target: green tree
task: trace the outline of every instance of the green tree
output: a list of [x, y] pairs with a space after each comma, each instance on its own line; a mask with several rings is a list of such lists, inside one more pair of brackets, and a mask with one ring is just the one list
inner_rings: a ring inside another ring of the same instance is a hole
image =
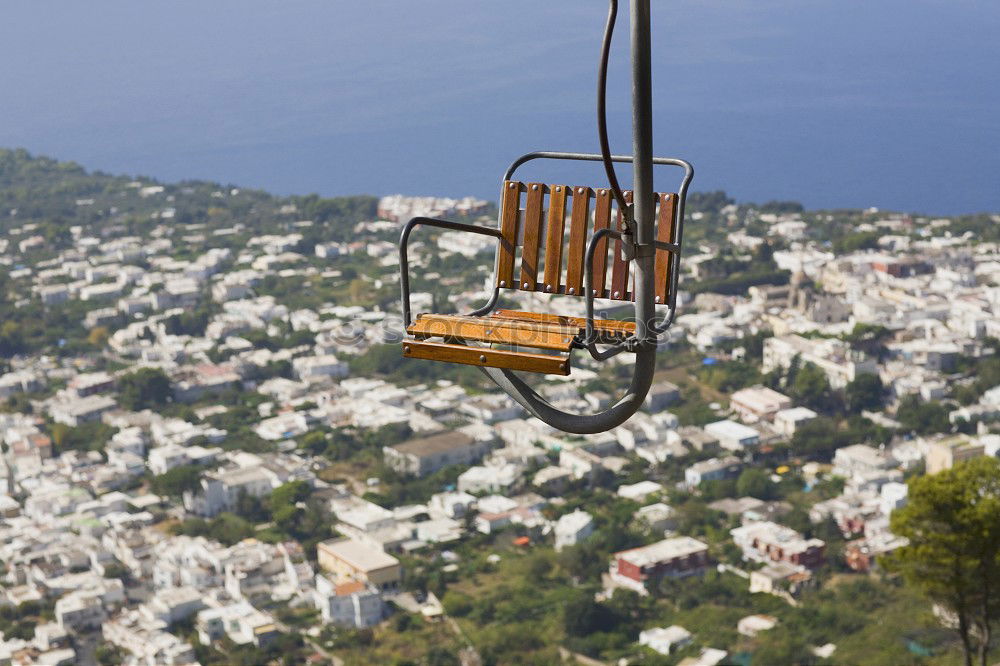
[[190, 536], [204, 536], [215, 540], [227, 546], [232, 545], [255, 535], [255, 529], [251, 523], [232, 513], [223, 512], [210, 521], [199, 518], [188, 519], [172, 528], [174, 533]]
[[880, 356], [884, 350], [884, 344], [887, 339], [891, 338], [893, 334], [891, 330], [883, 326], [877, 324], [857, 323], [851, 332], [842, 336], [845, 341], [849, 342], [852, 348], [874, 356]]
[[818, 417], [799, 426], [792, 437], [792, 451], [797, 455], [803, 455], [808, 457], [829, 458], [835, 449], [847, 444], [845, 436], [838, 429], [837, 423], [833, 419], [826, 417]]
[[118, 647], [110, 643], [103, 643], [96, 647], [94, 653], [94, 657], [97, 663], [102, 666], [112, 666], [123, 663], [124, 659], [124, 655]]
[[857, 251], [863, 249], [873, 249], [878, 247], [878, 241], [881, 236], [881, 232], [875, 231], [868, 231], [866, 232], [857, 232], [851, 233], [836, 239], [833, 245], [835, 254], [845, 254]]
[[826, 375], [820, 368], [811, 363], [807, 363], [796, 372], [790, 388], [793, 397], [803, 404], [814, 409], [825, 411], [831, 411], [830, 388]]
[[103, 326], [97, 326], [88, 333], [87, 341], [92, 345], [100, 348], [105, 345], [110, 335], [107, 327]]
[[270, 498], [272, 510], [284, 506], [293, 505], [308, 498], [311, 493], [311, 487], [306, 481], [291, 481], [280, 486], [272, 491]]
[[1000, 461], [991, 457], [981, 457], [933, 475], [910, 479], [908, 505], [892, 513], [890, 526], [893, 532], [909, 539], [909, 545], [893, 553], [886, 563], [890, 569], [901, 573], [905, 581], [955, 616], [967, 666], [972, 666], [974, 655], [980, 666], [987, 665], [994, 620], [1000, 610], [1000, 509]]
[[328, 445], [328, 440], [326, 434], [320, 431], [312, 431], [304, 435], [300, 441], [301, 448], [305, 449], [314, 455], [319, 455], [324, 453]]
[[226, 545], [231, 545], [250, 537], [254, 535], [254, 529], [253, 525], [236, 515], [229, 513], [222, 513], [210, 522], [207, 536], [220, 542]]
[[949, 409], [937, 401], [923, 403], [918, 396], [912, 394], [904, 397], [901, 401], [896, 413], [896, 417], [907, 430], [922, 434], [940, 433], [950, 431]]
[[769, 664], [811, 664], [817, 661], [805, 641], [801, 638], [786, 632], [773, 636], [768, 635], [763, 637], [763, 643], [753, 654], [754, 663]]
[[161, 475], [154, 476], [151, 481], [151, 487], [153, 491], [161, 495], [180, 496], [185, 491], [193, 491], [199, 489], [202, 467], [197, 465], [183, 465], [174, 468]]
[[51, 438], [57, 449], [61, 449], [66, 443], [73, 429], [68, 425], [61, 423], [55, 423], [50, 427]]
[[291, 481], [273, 490], [267, 502], [274, 525], [283, 535], [287, 535], [301, 541], [305, 550], [311, 551], [317, 543], [331, 535], [331, 515], [321, 502], [315, 499], [309, 500], [312, 490], [310, 485], [303, 481]]
[[87, 422], [75, 427], [73, 427], [58, 423], [52, 425], [50, 430], [56, 452], [62, 452], [67, 450], [94, 451], [101, 451], [117, 429], [100, 422]]
[[118, 384], [120, 405], [126, 409], [136, 411], [166, 404], [171, 399], [171, 389], [170, 380], [162, 370], [155, 368], [141, 368], [120, 378]]
[[20, 326], [17, 322], [7, 320], [0, 327], [0, 356], [7, 357], [23, 352], [26, 348], [23, 332]]
[[580, 637], [587, 636], [598, 631], [608, 631], [614, 628], [615, 620], [613, 614], [608, 607], [594, 600], [592, 595], [581, 591], [573, 596], [563, 605], [563, 624], [566, 634]]
[[438, 646], [433, 646], [426, 655], [426, 662], [427, 666], [457, 666], [461, 663], [457, 656], [445, 648]]
[[458, 617], [463, 617], [469, 614], [473, 608], [473, 601], [471, 597], [455, 590], [448, 590], [441, 600], [442, 605], [446, 613], [451, 616]]
[[864, 410], [871, 411], [879, 411], [883, 405], [884, 387], [879, 377], [875, 374], [865, 373], [860, 375], [848, 383], [845, 389], [848, 410], [852, 413], [857, 414]]
[[760, 469], [749, 468], [742, 471], [736, 482], [736, 491], [739, 496], [749, 496], [764, 500], [769, 500], [774, 498], [775, 494], [775, 484], [772, 483], [767, 472]]
[[730, 361], [703, 367], [698, 373], [703, 382], [720, 391], [731, 392], [751, 385], [760, 381], [760, 374], [754, 365], [740, 361]]

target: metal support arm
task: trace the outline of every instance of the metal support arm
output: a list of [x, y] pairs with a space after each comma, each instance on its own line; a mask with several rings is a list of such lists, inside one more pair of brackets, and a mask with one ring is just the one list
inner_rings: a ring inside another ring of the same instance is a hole
[[[410, 220], [403, 228], [399, 243], [399, 250], [401, 299], [404, 328], [409, 326], [412, 322], [408, 265], [408, 248], [409, 238], [412, 230], [418, 226], [427, 226], [449, 230], [466, 232], [489, 236], [503, 242], [501, 231], [497, 229], [426, 217], [417, 217]], [[478, 316], [490, 311], [494, 308], [499, 297], [499, 289], [494, 289], [491, 299], [482, 307], [469, 314], [473, 316]]]

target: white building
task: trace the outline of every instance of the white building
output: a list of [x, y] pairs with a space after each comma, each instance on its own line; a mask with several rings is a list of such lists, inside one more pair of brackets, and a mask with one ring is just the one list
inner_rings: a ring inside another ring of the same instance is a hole
[[496, 493], [512, 491], [522, 482], [522, 470], [520, 466], [513, 463], [507, 463], [496, 466], [475, 466], [462, 473], [457, 480], [457, 487], [459, 491], [466, 493]]
[[652, 533], [662, 533], [676, 528], [675, 510], [670, 506], [664, 503], [660, 502], [639, 508], [634, 515], [635, 519], [646, 526]]
[[297, 358], [292, 361], [292, 365], [297, 378], [304, 381], [311, 378], [324, 377], [338, 378], [347, 376], [349, 371], [348, 364], [340, 361], [334, 355], [323, 355], [321, 356], [310, 356]]
[[461, 518], [469, 512], [476, 502], [476, 498], [470, 494], [463, 492], [444, 492], [433, 495], [428, 504], [428, 508], [432, 515], [438, 515], [450, 518]]
[[891, 458], [873, 447], [862, 444], [857, 444], [840, 448], [835, 451], [833, 462], [833, 473], [846, 478], [852, 478], [856, 476], [863, 476], [893, 468], [895, 464]]
[[743, 636], [754, 637], [760, 632], [767, 631], [773, 628], [777, 625], [778, 621], [773, 615], [750, 615], [740, 619], [737, 624], [737, 632]]
[[594, 520], [588, 513], [581, 510], [577, 510], [571, 513], [561, 516], [554, 527], [555, 541], [555, 548], [558, 552], [567, 546], [576, 545], [591, 535], [594, 531]]
[[103, 624], [102, 631], [104, 639], [128, 652], [133, 660], [124, 662], [141, 666], [186, 666], [195, 661], [196, 657], [191, 645], [167, 631], [167, 623], [161, 620], [147, 618], [137, 610], [129, 610]]
[[200, 643], [207, 644], [226, 636], [235, 643], [241, 645], [251, 644], [258, 648], [265, 647], [273, 641], [279, 633], [275, 621], [270, 614], [256, 609], [244, 600], [229, 605], [202, 610], [198, 613], [196, 624]]
[[634, 484], [620, 486], [617, 491], [618, 496], [641, 503], [645, 501], [650, 495], [657, 494], [663, 490], [663, 486], [656, 482], [647, 480], [638, 482]]
[[708, 424], [704, 427], [705, 431], [718, 439], [720, 447], [736, 452], [740, 452], [758, 445], [760, 441], [760, 433], [755, 429], [730, 420], [724, 420]]
[[639, 637], [639, 644], [647, 647], [663, 655], [668, 655], [689, 645], [692, 641], [692, 633], [677, 624], [666, 628], [653, 628], [642, 631]]
[[890, 515], [892, 511], [906, 506], [908, 499], [908, 484], [897, 482], [891, 482], [883, 485], [880, 491], [880, 512], [886, 516]]
[[737, 477], [742, 470], [742, 464], [740, 460], [732, 455], [724, 458], [714, 458], [694, 463], [685, 470], [685, 484], [690, 488], [696, 487], [704, 481], [720, 480]]
[[187, 618], [205, 607], [203, 600], [203, 591], [190, 586], [181, 586], [163, 589], [156, 592], [146, 603], [141, 606], [140, 611], [151, 620], [159, 620], [169, 625]]
[[743, 420], [750, 423], [762, 420], [772, 420], [778, 412], [791, 407], [792, 402], [789, 397], [764, 386], [758, 385], [739, 390], [732, 394], [730, 401], [731, 406]]
[[792, 437], [798, 428], [818, 417], [817, 412], [805, 407], [792, 407], [794, 408], [785, 409], [778, 411], [774, 416], [774, 425], [776, 430], [787, 437]]
[[258, 498], [266, 496], [283, 482], [281, 477], [271, 470], [262, 466], [253, 466], [244, 468], [218, 470], [206, 473], [201, 480], [201, 486], [198, 492], [184, 492], [184, 507], [190, 512], [201, 516], [212, 517], [223, 511], [232, 509], [242, 495]]
[[101, 395], [92, 395], [82, 398], [75, 398], [50, 404], [49, 413], [54, 421], [75, 427], [85, 423], [99, 420], [102, 414], [117, 406], [115, 400], [110, 397]]
[[843, 388], [861, 374], [877, 374], [878, 368], [876, 361], [850, 349], [849, 345], [841, 340], [824, 338], [815, 340], [796, 335], [786, 335], [768, 338], [764, 341], [762, 371], [767, 373], [779, 368], [787, 369], [798, 356], [802, 363], [813, 363], [825, 373], [832, 388], [838, 389]]
[[385, 617], [385, 608], [377, 589], [360, 581], [352, 581], [336, 583], [324, 574], [316, 574], [315, 602], [320, 611], [324, 622], [356, 628], [363, 628], [377, 625]]

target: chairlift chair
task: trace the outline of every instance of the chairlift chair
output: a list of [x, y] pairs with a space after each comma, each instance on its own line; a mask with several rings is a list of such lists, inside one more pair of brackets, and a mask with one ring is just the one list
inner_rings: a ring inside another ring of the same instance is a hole
[[[621, 424], [639, 408], [651, 385], [658, 341], [668, 330], [675, 316], [686, 196], [694, 168], [682, 159], [651, 156], [649, 0], [632, 0], [633, 128], [635, 156], [609, 155], [604, 109], [608, 52], [617, 9], [617, 0], [611, 0], [599, 76], [598, 114], [602, 153], [532, 152], [515, 159], [504, 175], [496, 228], [425, 217], [412, 218], [403, 228], [399, 245], [402, 311], [407, 337], [402, 343], [403, 357], [477, 366], [531, 413], [557, 429], [577, 433], [601, 432]], [[493, 237], [497, 245], [491, 296], [485, 305], [467, 314], [411, 313], [408, 246], [412, 231], [421, 226]], [[633, 380], [623, 399], [598, 414], [569, 414], [550, 405], [519, 377], [516, 372], [569, 375], [573, 351], [584, 350], [601, 362], [625, 351], [634, 354]], [[515, 180], [516, 169], [532, 160], [603, 161], [611, 185], [606, 187], [574, 186]], [[515, 290], [585, 299], [585, 318], [548, 312], [528, 312], [497, 308], [502, 293]], [[676, 192], [653, 193], [652, 172], [654, 164], [682, 168], [684, 173]], [[595, 299], [632, 303], [632, 317], [625, 319], [595, 318]], [[614, 173], [613, 162], [632, 163], [634, 190], [622, 192]]]

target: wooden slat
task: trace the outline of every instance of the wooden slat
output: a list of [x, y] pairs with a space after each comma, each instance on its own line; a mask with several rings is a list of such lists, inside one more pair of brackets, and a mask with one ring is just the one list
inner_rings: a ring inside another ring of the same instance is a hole
[[[657, 228], [657, 240], [665, 242], [674, 242], [676, 229], [676, 222], [675, 215], [678, 195], [674, 193], [664, 193], [659, 196], [660, 200], [659, 218]], [[668, 291], [671, 278], [670, 271], [670, 266], [672, 258], [672, 253], [666, 251], [658, 250], [656, 254], [655, 269], [655, 300], [657, 304], [668, 304]]]
[[432, 360], [486, 367], [492, 367], [546, 374], [568, 375], [570, 371], [569, 357], [560, 355], [548, 355], [473, 347], [441, 343], [406, 340], [403, 344], [403, 357]]
[[[421, 322], [426, 322], [421, 326], [429, 326], [431, 322], [488, 322], [497, 321], [499, 325], [508, 326], [516, 325], [510, 321], [516, 319], [522, 323], [527, 322], [541, 329], [557, 333], [569, 332], [574, 334], [576, 330], [573, 326], [553, 321], [545, 321], [536, 319], [509, 317], [500, 317], [495, 312], [488, 316], [479, 316], [452, 314], [433, 314], [425, 313], [418, 315], [417, 321], [410, 328]], [[449, 325], [437, 323], [433, 325]]]
[[[551, 323], [572, 327], [578, 330], [583, 330], [586, 325], [586, 318], [543, 313], [536, 313], [506, 310], [501, 309], [494, 312], [492, 316], [496, 318], [509, 318], [519, 320], [535, 321]], [[595, 319], [595, 330], [599, 332], [630, 334], [635, 332], [635, 323], [626, 321], [603, 319]]]
[[560, 283], [566, 207], [567, 197], [567, 187], [562, 185], [550, 185], [549, 190], [549, 212], [547, 225], [544, 264], [544, 273], [542, 290], [548, 293], [560, 293]]
[[497, 269], [497, 286], [503, 288], [513, 288], [514, 261], [518, 235], [518, 220], [520, 204], [520, 193], [523, 186], [519, 181], [505, 181], [502, 199], [501, 224], [501, 232], [502, 238], [500, 242]]
[[524, 290], [535, 291], [537, 284], [539, 250], [543, 213], [543, 201], [545, 193], [545, 185], [540, 183], [529, 183], [527, 187], [527, 198], [523, 226], [523, 240], [521, 256], [521, 275], [519, 288]]
[[[593, 259], [593, 288], [595, 292], [595, 297], [600, 298], [605, 297], [606, 286], [607, 260], [608, 243], [606, 237], [598, 242]], [[606, 189], [596, 190], [594, 232], [610, 227], [612, 198], [610, 190]]]
[[[618, 300], [625, 300], [629, 297], [627, 291], [628, 285], [629, 262], [624, 259], [622, 253], [622, 242], [619, 238], [614, 241], [614, 254], [613, 258], [611, 288], [608, 297]], [[617, 216], [617, 223], [616, 228], [620, 231], [624, 231], [625, 225], [623, 211], [619, 210]], [[624, 191], [623, 195], [627, 203], [632, 203], [633, 191]]]
[[430, 337], [454, 338], [464, 340], [473, 340], [507, 345], [564, 351], [569, 351], [578, 330], [574, 328], [551, 323], [490, 317], [471, 317], [455, 315], [421, 315], [407, 330], [409, 334], [419, 338]]
[[570, 295], [579, 296], [583, 294], [583, 268], [585, 257], [587, 234], [587, 228], [589, 221], [590, 188], [584, 187], [574, 187], [571, 216], [571, 223], [567, 255], [566, 293]]

